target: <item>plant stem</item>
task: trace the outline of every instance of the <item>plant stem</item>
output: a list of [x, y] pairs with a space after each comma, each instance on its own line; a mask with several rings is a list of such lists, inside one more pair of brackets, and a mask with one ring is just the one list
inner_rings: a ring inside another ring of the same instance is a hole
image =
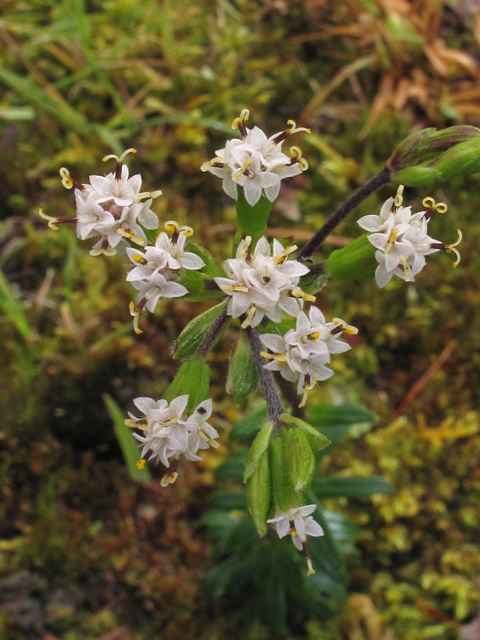
[[389, 183], [391, 175], [391, 171], [388, 167], [384, 167], [379, 173], [368, 181], [347, 199], [326, 222], [307, 244], [303, 249], [297, 259], [307, 258], [313, 254], [319, 247], [335, 227], [346, 218], [349, 213], [368, 197], [377, 191], [383, 186]]
[[227, 311], [227, 307], [225, 307], [220, 314], [215, 320], [208, 331], [205, 335], [196, 353], [197, 356], [206, 356], [212, 347], [216, 339], [221, 331], [228, 320]]
[[257, 331], [250, 326], [245, 329], [249, 342], [258, 375], [267, 404], [268, 411], [270, 419], [273, 423], [275, 431], [280, 427], [280, 416], [284, 413], [284, 409], [276, 388], [273, 376], [270, 370], [264, 368], [265, 361], [261, 355], [262, 347]]

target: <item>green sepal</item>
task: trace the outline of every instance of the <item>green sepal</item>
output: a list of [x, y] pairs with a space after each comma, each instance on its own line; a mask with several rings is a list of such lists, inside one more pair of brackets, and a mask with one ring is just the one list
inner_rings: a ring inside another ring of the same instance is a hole
[[285, 445], [285, 440], [282, 433], [274, 436], [271, 440], [269, 448], [272, 495], [274, 506], [276, 512], [284, 512], [297, 504], [298, 500], [298, 496], [291, 481], [287, 466], [287, 449]]
[[347, 246], [333, 252], [332, 253], [325, 264], [325, 272], [335, 280], [361, 280], [374, 278], [376, 269], [378, 265], [375, 256], [376, 248], [369, 241], [367, 235], [362, 235]]
[[[181, 359], [194, 356], [198, 348], [212, 325], [228, 304], [228, 300], [225, 301], [209, 309], [191, 320], [181, 333], [176, 342], [175, 349], [174, 358]], [[228, 325], [227, 321], [215, 340], [214, 344], [218, 341]]]
[[322, 450], [330, 444], [330, 440], [326, 436], [319, 432], [313, 427], [305, 421], [284, 412], [280, 418], [283, 423], [289, 426], [299, 427], [305, 434], [308, 442], [311, 447], [317, 450]]
[[[181, 300], [192, 302], [196, 302], [208, 300], [224, 298], [225, 294], [217, 288], [211, 276], [210, 276], [199, 271], [189, 270], [182, 270], [178, 282], [180, 284], [187, 288], [188, 294], [181, 298]], [[212, 289], [208, 288], [211, 285]]]
[[392, 177], [396, 183], [411, 187], [424, 187], [436, 181], [441, 175], [435, 168], [422, 166], [413, 166], [401, 170], [395, 173]]
[[223, 269], [216, 261], [212, 254], [208, 250], [201, 246], [191, 242], [188, 242], [186, 246], [186, 250], [198, 256], [203, 259], [205, 266], [201, 270], [202, 274], [208, 275], [210, 279], [217, 277], [224, 277], [225, 275]]
[[[249, 205], [245, 198], [243, 187], [238, 187], [238, 197], [236, 201], [237, 221], [237, 225], [242, 237], [251, 236], [252, 240], [251, 250], [253, 250], [258, 240], [261, 236], [266, 235], [268, 218], [273, 204], [268, 199], [263, 193], [258, 201], [253, 207]], [[235, 241], [238, 247], [237, 237]]]
[[196, 358], [182, 363], [174, 379], [164, 392], [163, 397], [169, 404], [177, 397], [185, 394], [189, 395], [188, 401], [186, 409], [186, 413], [192, 413], [200, 403], [207, 399], [209, 394], [209, 387], [210, 369], [204, 358]]
[[273, 430], [273, 424], [271, 421], [267, 421], [262, 427], [251, 445], [245, 465], [243, 478], [245, 483], [249, 479], [255, 470], [262, 454], [268, 449]]
[[226, 387], [227, 393], [232, 394], [237, 405], [241, 405], [246, 399], [251, 392], [255, 390], [258, 384], [258, 376], [253, 356], [246, 333], [242, 331], [239, 337], [233, 356], [231, 360], [228, 374]]
[[315, 468], [315, 459], [310, 445], [305, 432], [301, 428], [295, 427], [291, 427], [285, 430], [284, 436], [287, 455], [286, 454], [287, 471], [296, 492], [300, 492], [309, 486], [311, 482]]
[[267, 518], [270, 506], [271, 498], [271, 484], [269, 458], [268, 451], [264, 451], [260, 457], [257, 465], [248, 482], [247, 489], [247, 507], [258, 533], [261, 537], [266, 534], [267, 526]]

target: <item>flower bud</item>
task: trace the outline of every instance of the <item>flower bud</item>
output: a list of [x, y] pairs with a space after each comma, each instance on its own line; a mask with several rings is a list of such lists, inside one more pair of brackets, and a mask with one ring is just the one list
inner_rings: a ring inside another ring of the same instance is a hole
[[244, 483], [248, 480], [255, 470], [263, 453], [268, 449], [273, 430], [273, 423], [268, 420], [262, 427], [253, 442], [246, 460], [244, 470]]
[[282, 423], [291, 426], [295, 426], [303, 430], [311, 447], [317, 450], [323, 449], [330, 444], [330, 440], [305, 421], [284, 412], [280, 418]]
[[175, 377], [164, 393], [163, 398], [170, 403], [177, 397], [188, 393], [188, 403], [186, 407], [186, 413], [192, 413], [200, 403], [208, 398], [209, 390], [209, 385], [210, 369], [204, 358], [197, 358], [183, 362], [178, 371]]
[[[228, 302], [227, 300], [209, 309], [191, 320], [181, 333], [176, 343], [175, 348], [174, 358], [181, 359], [194, 356], [196, 352], [209, 330], [225, 308]], [[220, 338], [228, 323], [225, 323], [223, 330], [218, 335], [215, 342]]]
[[260, 457], [257, 465], [248, 482], [247, 489], [247, 504], [250, 515], [260, 536], [265, 535], [267, 528], [267, 520], [271, 499], [271, 484], [269, 458], [268, 450], [264, 452]]
[[295, 427], [290, 427], [285, 430], [284, 436], [286, 449], [286, 464], [288, 474], [296, 492], [300, 492], [304, 489], [308, 487], [312, 479], [315, 468], [315, 459], [312, 450], [305, 433], [301, 428]]
[[281, 433], [273, 437], [270, 443], [269, 451], [272, 492], [273, 501], [276, 512], [284, 512], [297, 504], [299, 498], [291, 481], [287, 466], [287, 449], [284, 434], [284, 428]]
[[387, 163], [387, 167], [391, 170], [393, 179], [408, 186], [426, 186], [441, 177], [447, 178], [457, 175], [468, 175], [480, 171], [480, 129], [471, 126], [459, 125], [439, 131], [432, 129], [425, 129], [410, 136], [400, 144]]
[[378, 265], [375, 256], [376, 248], [369, 242], [368, 236], [363, 235], [341, 249], [332, 252], [324, 266], [325, 272], [335, 280], [357, 280], [370, 279], [375, 277], [375, 272]]
[[258, 376], [253, 356], [246, 333], [241, 331], [233, 356], [231, 360], [228, 374], [226, 387], [227, 393], [232, 394], [237, 405], [241, 405], [252, 391], [254, 391], [258, 384]]

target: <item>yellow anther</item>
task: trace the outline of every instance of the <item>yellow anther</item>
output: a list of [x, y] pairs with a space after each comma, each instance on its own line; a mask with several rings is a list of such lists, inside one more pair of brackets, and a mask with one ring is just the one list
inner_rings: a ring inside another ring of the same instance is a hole
[[294, 537], [297, 535], [297, 532], [295, 528], [293, 527], [291, 528], [290, 529], [290, 534], [293, 538]]
[[389, 255], [394, 245], [399, 232], [395, 229], [392, 229], [390, 233], [390, 234], [387, 245], [386, 244], [385, 254]]
[[260, 354], [263, 358], [267, 360], [271, 360], [275, 359], [274, 355], [269, 353], [265, 351], [261, 351]]
[[304, 158], [300, 158], [298, 163], [302, 171], [307, 171], [309, 166], [307, 160]]
[[243, 242], [243, 244], [242, 248], [239, 252], [238, 255], [238, 259], [245, 261], [249, 253], [250, 248], [252, 241], [252, 237], [250, 236], [246, 236]]
[[137, 422], [131, 419], [125, 419], [124, 421], [124, 425], [131, 428], [137, 428]]
[[163, 192], [161, 190], [157, 190], [153, 192], [144, 192], [137, 194], [136, 199], [137, 197], [137, 201], [140, 201], [148, 199], [154, 199], [162, 195]]
[[110, 257], [116, 255], [116, 250], [108, 246], [107, 248], [96, 249], [92, 249], [88, 252], [92, 257], [96, 257], [100, 255], [104, 255]]
[[58, 223], [58, 219], [59, 218], [46, 215], [43, 211], [40, 207], [39, 212], [39, 216], [48, 221], [48, 227], [53, 230], [56, 231], [58, 230], [58, 226], [55, 225]]
[[445, 246], [447, 253], [453, 252], [456, 255], [457, 259], [453, 264], [453, 267], [456, 268], [460, 262], [461, 261], [461, 257], [459, 252], [455, 247], [459, 245], [462, 240], [463, 236], [463, 235], [460, 229], [457, 229], [458, 237], [459, 235], [458, 240], [454, 243], [449, 244], [445, 245]]
[[306, 293], [300, 289], [296, 289], [291, 291], [291, 295], [296, 298], [298, 299], [302, 299], [307, 302], [315, 302], [316, 298], [315, 296]]
[[314, 570], [312, 565], [311, 558], [309, 557], [306, 558], [307, 562], [308, 569], [307, 573], [307, 577], [315, 574], [315, 570]]
[[283, 263], [286, 259], [288, 255], [296, 251], [298, 247], [296, 246], [298, 245], [294, 245], [287, 247], [282, 251], [273, 257], [273, 260], [275, 264], [279, 264]]
[[352, 325], [347, 324], [345, 321], [339, 318], [334, 318], [333, 321], [334, 325], [343, 327], [342, 328], [343, 332], [348, 333], [346, 334], [354, 335], [358, 334], [358, 328], [357, 328]]
[[136, 467], [140, 470], [144, 469], [146, 464], [146, 460], [145, 459], [141, 459], [136, 463]]
[[211, 160], [203, 163], [201, 166], [201, 171], [204, 172], [208, 172], [211, 167], [216, 165], [217, 164], [223, 164], [224, 162], [224, 158], [219, 156], [217, 156]]
[[302, 152], [300, 148], [296, 146], [292, 146], [290, 149], [290, 152], [293, 158], [299, 159], [302, 158]]
[[180, 232], [184, 234], [186, 238], [187, 237], [191, 237], [193, 234], [193, 230], [191, 227], [187, 226], [183, 226], [181, 227], [180, 228]]
[[321, 334], [317, 331], [309, 334], [308, 337], [311, 340], [315, 340], [319, 339], [320, 335]]
[[256, 312], [256, 308], [253, 304], [248, 311], [246, 315], [247, 316], [245, 320], [241, 325], [241, 328], [246, 329], [247, 327], [251, 325], [252, 320]]
[[171, 418], [162, 423], [161, 422], [161, 427], [164, 428], [169, 426], [178, 422], [178, 416], [172, 416]]
[[301, 402], [298, 406], [298, 408], [303, 408], [306, 404], [308, 393], [308, 389], [304, 389], [304, 390]]
[[165, 229], [169, 232], [179, 232], [180, 228], [179, 224], [176, 221], [170, 220], [166, 222], [165, 223]]
[[397, 191], [397, 193], [394, 199], [394, 205], [395, 207], [399, 207], [403, 204], [403, 199], [404, 185], [399, 185]]
[[406, 282], [409, 282], [413, 281], [411, 276], [409, 267], [406, 259], [404, 255], [400, 255], [400, 260], [404, 273]]
[[439, 213], [445, 213], [449, 209], [448, 208], [447, 204], [442, 202], [436, 203], [436, 202], [433, 197], [430, 197], [430, 196], [423, 199], [422, 204], [428, 209], [432, 209]]
[[310, 294], [305, 293], [304, 292], [303, 297], [306, 302], [310, 302], [313, 303], [316, 301], [316, 297]]
[[138, 254], [136, 254], [133, 259], [134, 261], [134, 262], [142, 264], [147, 264], [147, 260], [142, 256]]
[[240, 114], [240, 117], [235, 118], [232, 123], [232, 129], [237, 129], [241, 124], [245, 124], [248, 121], [250, 113], [248, 109], [243, 109]]
[[71, 189], [73, 186], [73, 182], [71, 178], [71, 176], [68, 170], [64, 167], [62, 167], [59, 171], [59, 173], [62, 179], [62, 185], [67, 189]]
[[178, 477], [178, 472], [175, 472], [164, 475], [160, 483], [162, 487], [166, 487], [171, 484], [175, 483]]
[[123, 162], [124, 159], [128, 154], [133, 153], [137, 153], [137, 150], [134, 148], [129, 148], [121, 154], [120, 158], [115, 154], [110, 154], [105, 156], [103, 159], [104, 163], [110, 159], [114, 159], [119, 163]]
[[291, 135], [292, 135], [299, 132], [305, 132], [311, 134], [311, 130], [309, 128], [301, 127], [296, 127], [296, 123], [292, 120], [288, 120], [286, 124], [291, 125], [290, 129], [286, 129], [290, 136]]
[[236, 170], [232, 175], [232, 180], [237, 181], [238, 181], [243, 174], [249, 169], [247, 168], [253, 164], [253, 160], [250, 156], [244, 163], [241, 168]]
[[130, 314], [133, 318], [133, 326], [135, 333], [139, 335], [140, 334], [144, 332], [139, 328], [138, 324], [140, 315], [140, 313], [137, 308], [136, 310], [135, 304], [131, 301], [129, 304], [129, 308]]

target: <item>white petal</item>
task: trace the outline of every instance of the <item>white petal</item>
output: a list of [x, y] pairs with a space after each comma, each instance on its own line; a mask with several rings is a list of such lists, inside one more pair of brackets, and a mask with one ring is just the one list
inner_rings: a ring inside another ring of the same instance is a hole
[[245, 198], [247, 202], [250, 206], [254, 206], [260, 199], [262, 192], [262, 188], [260, 182], [254, 179], [248, 179], [244, 187], [244, 192]]

